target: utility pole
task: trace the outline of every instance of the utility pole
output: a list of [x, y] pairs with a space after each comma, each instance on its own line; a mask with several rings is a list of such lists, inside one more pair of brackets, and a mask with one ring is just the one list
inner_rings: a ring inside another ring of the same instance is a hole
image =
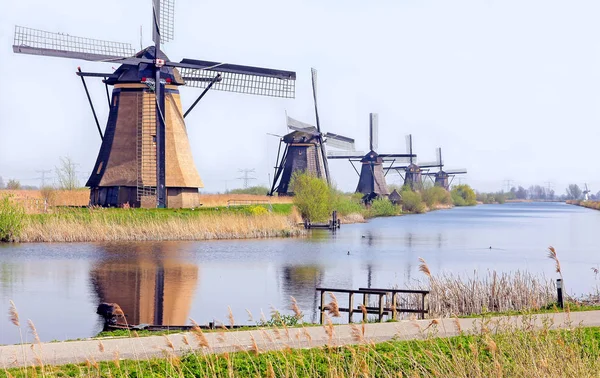
[[252, 177], [249, 175], [255, 173], [255, 169], [238, 169], [238, 172], [242, 173], [244, 175], [241, 177], [236, 178], [239, 180], [243, 180], [244, 184], [244, 188], [248, 188], [248, 184], [250, 180], [256, 180], [256, 177]]
[[46, 174], [50, 173], [53, 171], [51, 170], [36, 170], [36, 174], [37, 173], [41, 174], [41, 177], [39, 178], [41, 181], [40, 188], [44, 188], [45, 186]]
[[514, 181], [510, 179], [507, 179], [503, 181], [506, 186], [506, 192], [510, 192], [510, 190], [513, 185]]

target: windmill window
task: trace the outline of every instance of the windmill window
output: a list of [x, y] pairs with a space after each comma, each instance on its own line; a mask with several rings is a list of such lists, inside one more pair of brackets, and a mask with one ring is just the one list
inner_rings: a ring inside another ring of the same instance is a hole
[[98, 168], [96, 174], [100, 174], [101, 171], [103, 166], [103, 162], [102, 160], [98, 166]]

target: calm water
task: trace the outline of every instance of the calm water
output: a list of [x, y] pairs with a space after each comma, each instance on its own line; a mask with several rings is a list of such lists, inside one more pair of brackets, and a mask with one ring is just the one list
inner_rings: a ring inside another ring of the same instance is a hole
[[[23, 325], [27, 319], [33, 319], [42, 340], [69, 339], [92, 336], [101, 330], [102, 324], [95, 311], [99, 302], [118, 302], [133, 323], [187, 324], [190, 317], [202, 324], [212, 320], [225, 320], [230, 306], [238, 323], [247, 323], [249, 309], [257, 320], [262, 312], [269, 316], [271, 307], [288, 309], [290, 296], [295, 296], [309, 320], [313, 319], [316, 305], [315, 285], [341, 288], [404, 286], [408, 281], [424, 278], [417, 270], [419, 257], [425, 258], [434, 274], [443, 271], [470, 274], [475, 270], [482, 272], [491, 269], [502, 271], [526, 270], [554, 277], [552, 262], [546, 256], [547, 245], [557, 247], [569, 292], [586, 293], [597, 284], [590, 267], [600, 264], [596, 231], [600, 231], [600, 212], [557, 203], [533, 204], [484, 205], [470, 208], [459, 208], [420, 215], [376, 219], [366, 224], [346, 225], [334, 236], [327, 231], [313, 233], [311, 238], [243, 241], [45, 244], [0, 245], [0, 314], [7, 314], [10, 299], [16, 303]], [[0, 315], [0, 344], [19, 342], [18, 330], [10, 324], [7, 315]]]

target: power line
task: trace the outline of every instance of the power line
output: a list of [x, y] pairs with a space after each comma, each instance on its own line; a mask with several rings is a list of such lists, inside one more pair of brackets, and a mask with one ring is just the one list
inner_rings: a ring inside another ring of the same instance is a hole
[[239, 180], [243, 180], [244, 184], [244, 188], [248, 188], [248, 184], [250, 180], [256, 180], [256, 177], [250, 177], [250, 174], [255, 173], [255, 169], [238, 169], [238, 172], [242, 173], [244, 175], [241, 177], [236, 178]]
[[52, 170], [37, 170], [34, 172], [42, 174], [41, 175], [40, 179], [41, 181], [40, 188], [44, 188], [45, 186], [46, 178], [46, 174], [52, 172]]

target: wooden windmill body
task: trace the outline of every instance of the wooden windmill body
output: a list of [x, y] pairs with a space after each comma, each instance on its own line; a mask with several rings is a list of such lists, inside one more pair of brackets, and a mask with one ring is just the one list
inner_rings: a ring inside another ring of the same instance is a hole
[[[384, 169], [384, 164], [387, 163], [403, 162], [412, 157], [416, 157], [416, 155], [408, 154], [380, 154], [375, 151], [378, 147], [378, 116], [375, 112], [370, 114], [369, 135], [369, 145], [370, 149], [368, 153], [363, 155], [354, 151], [342, 151], [338, 153], [331, 153], [326, 156], [330, 159], [348, 159], [359, 176], [356, 192], [363, 194], [363, 201], [368, 202], [378, 197], [390, 195], [385, 178], [389, 168]], [[360, 173], [354, 165], [354, 162], [360, 162], [361, 166]]]
[[[131, 44], [94, 40], [16, 26], [13, 50], [18, 53], [122, 64], [112, 73], [95, 73], [78, 71], [91, 107], [102, 142], [94, 168], [86, 185], [91, 188], [90, 205], [109, 206], [180, 207], [194, 207], [199, 205], [198, 191], [203, 185], [193, 160], [184, 119], [209, 89], [275, 97], [293, 98], [295, 94], [295, 72], [183, 58], [180, 62], [171, 62], [161, 50], [161, 43], [173, 39], [174, 0], [153, 0], [153, 45], [135, 54]], [[86, 76], [104, 78], [109, 107], [108, 120], [103, 134], [85, 80]], [[180, 86], [202, 88], [202, 92], [190, 108], [183, 113], [179, 91]], [[113, 87], [112, 98], [109, 93], [109, 86]]]
[[[401, 175], [404, 181], [403, 185], [410, 187], [413, 190], [421, 190], [423, 186], [423, 175], [427, 175], [429, 168], [438, 167], [439, 163], [438, 161], [432, 162], [423, 162], [417, 163], [416, 158], [410, 158], [407, 165], [397, 165], [390, 167]], [[413, 144], [413, 139], [411, 134], [406, 136], [406, 149], [408, 153], [412, 155], [414, 153]]]
[[[286, 115], [287, 128], [292, 131], [281, 137], [278, 152], [273, 181], [269, 195], [276, 193], [280, 196], [294, 195], [290, 184], [295, 173], [307, 173], [325, 180], [330, 185], [329, 171], [325, 146], [326, 145], [347, 150], [354, 150], [354, 139], [331, 133], [322, 133], [319, 121], [316, 92], [316, 71], [313, 67], [311, 72], [316, 121], [316, 126], [296, 120]], [[281, 151], [282, 144], [284, 148], [283, 155]]]
[[444, 189], [449, 190], [453, 180], [456, 175], [467, 174], [467, 169], [449, 169], [445, 170], [443, 169], [444, 165], [442, 158], [442, 153], [441, 147], [436, 150], [437, 160], [437, 166], [438, 170], [434, 172], [429, 172], [425, 174], [432, 179], [435, 186], [443, 187]]

